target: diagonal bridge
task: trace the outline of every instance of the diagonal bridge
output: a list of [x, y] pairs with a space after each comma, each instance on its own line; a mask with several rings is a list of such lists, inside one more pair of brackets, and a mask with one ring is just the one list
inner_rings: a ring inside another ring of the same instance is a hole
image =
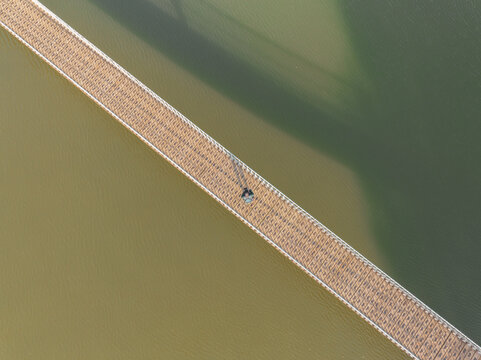
[[[481, 348], [370, 262], [222, 146], [131, 75], [36, 0], [0, 0], [0, 25], [34, 52], [185, 175], [355, 312], [414, 359], [423, 360], [481, 360]], [[245, 189], [253, 191], [254, 197], [250, 203], [243, 197]]]

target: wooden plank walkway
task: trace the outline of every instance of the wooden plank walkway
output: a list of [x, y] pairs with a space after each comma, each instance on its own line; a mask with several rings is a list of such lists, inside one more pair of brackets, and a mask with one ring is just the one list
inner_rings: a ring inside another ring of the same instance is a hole
[[[481, 350], [478, 346], [376, 267], [229, 152], [76, 32], [36, 0], [0, 0], [0, 24], [129, 129], [235, 215], [300, 267], [308, 274], [413, 358], [421, 360], [481, 360]], [[245, 184], [254, 191], [255, 197], [253, 203], [247, 204], [239, 197]]]

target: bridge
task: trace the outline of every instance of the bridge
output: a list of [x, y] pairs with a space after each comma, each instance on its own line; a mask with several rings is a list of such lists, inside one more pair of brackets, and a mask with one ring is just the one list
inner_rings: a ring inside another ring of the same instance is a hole
[[[325, 288], [415, 360], [481, 360], [481, 348], [347, 244], [185, 117], [140, 82], [36, 0], [0, 0], [0, 25], [34, 52], [164, 158]], [[241, 198], [245, 188], [252, 190], [254, 197], [251, 203]]]

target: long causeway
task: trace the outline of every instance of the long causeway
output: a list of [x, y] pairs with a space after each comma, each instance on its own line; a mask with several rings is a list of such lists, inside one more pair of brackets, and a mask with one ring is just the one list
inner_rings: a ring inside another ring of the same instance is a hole
[[[94, 46], [36, 0], [0, 0], [0, 25], [28, 47], [157, 152], [319, 283], [413, 358], [421, 360], [481, 360], [481, 348], [398, 284], [242, 162]], [[254, 200], [248, 204], [240, 197], [245, 186], [254, 192]]]

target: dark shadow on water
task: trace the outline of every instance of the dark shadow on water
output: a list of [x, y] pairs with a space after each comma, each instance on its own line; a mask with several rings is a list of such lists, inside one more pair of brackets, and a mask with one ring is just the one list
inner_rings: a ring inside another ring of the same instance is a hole
[[354, 120], [346, 113], [321, 100], [316, 104], [310, 103], [265, 74], [189, 28], [180, 0], [171, 0], [178, 18], [173, 17], [146, 0], [91, 0], [174, 61], [237, 102], [293, 135], [336, 158], [356, 171], [370, 199], [372, 219], [379, 243], [389, 255], [396, 270], [395, 276], [413, 292], [474, 339], [481, 340], [481, 242], [478, 237], [481, 232], [481, 166], [481, 75], [481, 11], [474, 3], [461, 5], [451, 1], [423, 2], [411, 0], [394, 2], [385, 0], [341, 1], [341, 6], [357, 52], [375, 88], [375, 95], [358, 94], [359, 111]]
[[[294, 63], [300, 64], [304, 67], [309, 68], [314, 73], [322, 74], [326, 77], [350, 88], [356, 88], [357, 93], [361, 93], [363, 90], [355, 84], [352, 80], [346, 79], [336, 73], [328, 71], [320, 66], [316, 63], [299, 55], [298, 53], [279, 43], [271, 41], [267, 36], [256, 31], [252, 28], [241, 22], [233, 16], [218, 8], [206, 0], [197, 0], [198, 2], [203, 4], [204, 8], [209, 10], [211, 14], [217, 18], [221, 18], [225, 22], [231, 27], [245, 38], [253, 39], [256, 44], [256, 48], [264, 46], [276, 49], [275, 50], [275, 58], [268, 59], [273, 62], [277, 59], [289, 59], [291, 64]], [[312, 81], [312, 79], [304, 79], [307, 81]], [[183, 0], [173, 0], [179, 2]], [[289, 71], [289, 69], [284, 69], [285, 71]]]
[[405, 162], [398, 164], [395, 155], [391, 164], [379, 164], [375, 156], [359, 169], [376, 213], [373, 219], [377, 235], [389, 253], [401, 280], [418, 296], [475, 340], [481, 342], [481, 73], [481, 6], [479, 2], [433, 1], [342, 0], [342, 6], [355, 49], [377, 90], [375, 105], [363, 121], [375, 135], [393, 144]]
[[175, 13], [177, 17], [179, 22], [184, 24], [185, 26], [188, 23], [183, 10], [181, 1], [179, 0], [170, 0], [171, 3], [175, 10]]
[[[339, 152], [337, 139], [342, 138], [352, 144], [357, 143], [361, 145], [363, 141], [360, 137], [357, 129], [349, 128], [337, 121], [335, 115], [339, 110], [326, 103], [313, 104], [296, 95], [262, 72], [196, 32], [189, 27], [182, 12], [179, 20], [146, 0], [91, 0], [97, 5], [163, 53], [178, 64], [218, 90], [257, 114], [317, 147], [322, 146], [322, 151]], [[175, 5], [176, 15], [183, 5], [177, 0], [171, 0]], [[346, 150], [345, 155], [348, 160], [351, 152]], [[322, 139], [318, 138], [322, 133]]]

